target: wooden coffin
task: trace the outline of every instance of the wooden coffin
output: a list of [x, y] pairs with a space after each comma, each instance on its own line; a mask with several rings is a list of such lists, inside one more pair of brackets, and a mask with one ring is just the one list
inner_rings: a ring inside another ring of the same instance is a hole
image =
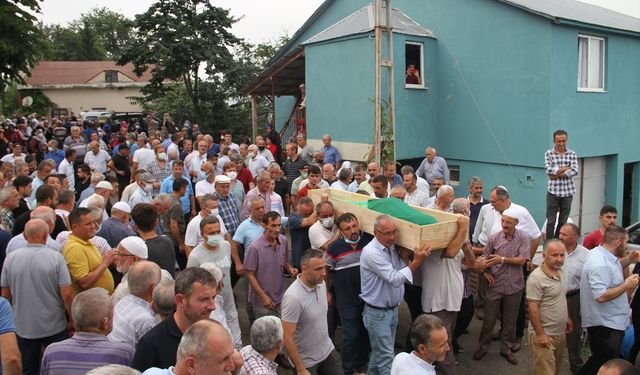
[[[427, 241], [432, 249], [446, 248], [457, 232], [458, 227], [456, 215], [435, 210], [412, 206], [412, 207], [429, 215], [436, 219], [437, 223], [429, 225], [418, 225], [401, 219], [393, 218], [398, 230], [398, 234], [396, 237], [396, 244], [412, 250], [417, 247], [421, 247]], [[380, 213], [367, 208], [354, 205], [348, 202], [360, 202], [378, 198], [335, 189], [319, 189], [309, 190], [309, 197], [313, 200], [315, 204], [319, 203], [323, 194], [327, 194], [336, 209], [343, 213], [349, 212], [354, 214], [358, 218], [360, 227], [364, 231], [373, 235], [374, 234], [373, 227], [375, 219]]]

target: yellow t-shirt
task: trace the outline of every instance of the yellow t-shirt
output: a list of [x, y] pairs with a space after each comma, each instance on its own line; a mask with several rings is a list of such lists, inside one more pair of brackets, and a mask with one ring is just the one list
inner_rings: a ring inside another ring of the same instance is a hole
[[[95, 246], [91, 242], [85, 241], [71, 234], [70, 234], [66, 243], [63, 249], [63, 255], [67, 264], [72, 281], [72, 286], [75, 293], [83, 291], [77, 284], [77, 280], [85, 276], [100, 265], [103, 259], [101, 255]], [[114, 290], [114, 281], [110, 271], [106, 270], [95, 283], [90, 287], [100, 287], [106, 289], [110, 295]]]

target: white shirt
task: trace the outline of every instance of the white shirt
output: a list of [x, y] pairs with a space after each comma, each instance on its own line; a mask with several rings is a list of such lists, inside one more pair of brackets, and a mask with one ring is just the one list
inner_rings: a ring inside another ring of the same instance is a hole
[[154, 151], [150, 149], [144, 148], [140, 148], [136, 150], [133, 156], [133, 162], [138, 163], [138, 169], [144, 169], [149, 162], [155, 160], [156, 156]]
[[131, 197], [138, 188], [138, 183], [134, 182], [127, 185], [123, 191], [120, 201], [126, 203], [128, 203]]
[[75, 181], [73, 163], [71, 163], [65, 158], [64, 158], [58, 167], [58, 173], [61, 174], [66, 174], [69, 185], [69, 189], [73, 191], [75, 190]]
[[[184, 243], [188, 246], [195, 247], [203, 242], [200, 229], [200, 224], [203, 219], [202, 214], [200, 213], [190, 220], [187, 226], [186, 230]], [[226, 227], [220, 215], [216, 215], [220, 224], [221, 235], [224, 237], [227, 233]]]
[[190, 158], [185, 158], [185, 169], [190, 173], [193, 171], [197, 172], [197, 176], [193, 178], [198, 182], [203, 180], [200, 175], [201, 166], [207, 159], [207, 155], [205, 152], [201, 157], [198, 151], [194, 153], [190, 154]]
[[[6, 250], [7, 255], [12, 252], [25, 247], [29, 244], [22, 233], [11, 239], [7, 245]], [[49, 236], [47, 239], [46, 247], [50, 249], [54, 250], [58, 252], [62, 252], [62, 245], [61, 245]]]
[[435, 367], [417, 356], [413, 352], [410, 354], [405, 352], [401, 352], [395, 356], [392, 365], [390, 375], [436, 375]]
[[249, 160], [249, 163], [248, 167], [254, 178], [261, 172], [267, 169], [269, 165], [269, 161], [264, 157], [260, 155], [258, 155], [254, 158]]
[[580, 288], [581, 275], [583, 266], [589, 252], [586, 248], [578, 244], [575, 250], [569, 254], [567, 251], [565, 258], [565, 262], [561, 270], [562, 274], [560, 279], [564, 281], [565, 288], [567, 292], [577, 290]]
[[[512, 202], [508, 209], [514, 209], [518, 211], [519, 220], [516, 229], [523, 231], [529, 238], [531, 241], [541, 236], [541, 233], [535, 221], [529, 212], [525, 207], [518, 205]], [[492, 223], [491, 231], [490, 235], [494, 234], [502, 230], [501, 219], [501, 213], [494, 209], [493, 211], [494, 217]]]
[[323, 244], [334, 236], [337, 230], [337, 226], [333, 225], [330, 230], [322, 226], [320, 220], [318, 220], [310, 227], [308, 232], [311, 248], [319, 250], [324, 251], [321, 247]]
[[492, 233], [491, 229], [493, 225], [494, 211], [495, 211], [491, 205], [492, 204], [486, 204], [481, 207], [472, 238], [473, 243], [479, 243], [483, 245], [487, 243], [488, 238]]
[[424, 179], [424, 178], [417, 176], [417, 189], [426, 193], [429, 194], [429, 186], [427, 180]]
[[421, 298], [422, 306], [422, 310], [427, 313], [444, 310], [453, 312], [460, 311], [463, 294], [464, 282], [461, 267], [464, 256], [462, 249], [457, 253], [454, 258], [443, 258], [442, 255], [445, 250], [435, 250], [424, 261], [421, 268], [422, 276], [422, 294]]
[[91, 170], [102, 174], [106, 173], [107, 169], [107, 164], [111, 159], [109, 153], [103, 150], [99, 150], [97, 155], [92, 151], [87, 152], [84, 159], [85, 164], [88, 164]]
[[21, 153], [22, 154], [18, 157], [17, 157], [12, 153], [11, 153], [4, 156], [0, 159], [1, 162], [8, 162], [13, 163], [15, 162], [17, 158], [19, 158], [23, 161], [25, 161], [26, 155], [27, 154]]
[[332, 183], [330, 187], [333, 189], [348, 191], [348, 187], [350, 187], [339, 180], [338, 180], [333, 183]]
[[198, 182], [195, 184], [195, 195], [196, 197], [203, 196], [206, 194], [212, 194], [215, 192], [215, 188], [214, 183], [212, 183], [207, 180], [203, 180]]
[[267, 161], [271, 162], [275, 161], [274, 157], [270, 150], [265, 147], [266, 148], [262, 150], [258, 150], [258, 155], [263, 157], [268, 160]]
[[179, 158], [180, 153], [177, 145], [173, 143], [171, 143], [167, 148], [166, 153], [167, 151], [167, 155], [172, 154], [170, 153], [175, 153], [176, 157]]
[[128, 203], [131, 209], [133, 209], [137, 204], [142, 203], [152, 203], [152, 201], [151, 192], [148, 193], [138, 186], [138, 187], [131, 197]]

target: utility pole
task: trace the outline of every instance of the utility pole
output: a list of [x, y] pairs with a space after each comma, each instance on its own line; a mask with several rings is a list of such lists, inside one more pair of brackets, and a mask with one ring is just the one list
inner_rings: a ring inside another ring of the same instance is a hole
[[[375, 95], [374, 105], [375, 107], [374, 135], [375, 161], [381, 163], [381, 153], [384, 141], [393, 143], [393, 157], [395, 162], [396, 149], [395, 151], [395, 125], [394, 102], [393, 52], [393, 39], [392, 16], [391, 0], [376, 0], [375, 5]], [[383, 139], [382, 128], [384, 114], [382, 110], [383, 96], [386, 96], [388, 121], [386, 125], [391, 128], [391, 139]], [[386, 73], [387, 82], [386, 89], [386, 95], [382, 91], [383, 72]]]

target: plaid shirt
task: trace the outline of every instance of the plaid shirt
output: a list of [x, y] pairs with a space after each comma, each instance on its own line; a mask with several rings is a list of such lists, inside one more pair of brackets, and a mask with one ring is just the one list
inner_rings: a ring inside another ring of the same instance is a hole
[[15, 220], [13, 215], [11, 211], [1, 207], [0, 212], [0, 220], [4, 230], [8, 232], [8, 233], [12, 233], [14, 228]]
[[218, 204], [219, 214], [223, 221], [227, 230], [232, 237], [240, 223], [239, 212], [234, 194], [231, 191], [226, 199], [217, 192], [214, 193], [218, 200]]
[[[494, 254], [504, 257], [520, 257], [526, 260], [530, 260], [530, 240], [526, 233], [520, 230], [516, 229], [512, 238], [507, 238], [502, 230], [496, 233], [489, 238], [483, 252], [485, 257]], [[489, 268], [495, 279], [495, 283], [489, 287], [495, 292], [505, 295], [510, 295], [516, 293], [525, 287], [524, 275], [522, 266], [500, 263]]]
[[278, 365], [268, 359], [248, 345], [244, 347], [239, 351], [243, 358], [244, 363], [240, 371], [240, 375], [276, 375]]
[[578, 175], [578, 161], [576, 153], [573, 150], [567, 149], [565, 153], [561, 154], [556, 151], [554, 147], [545, 152], [545, 170], [548, 175], [553, 175], [557, 173], [560, 167], [570, 166], [570, 169], [565, 172], [565, 176], [554, 180], [549, 179], [548, 184], [548, 192], [558, 197], [568, 197], [574, 195], [576, 191], [572, 178]]
[[[146, 165], [145, 168], [158, 182], [161, 182], [172, 174], [171, 169], [168, 162], [165, 163], [165, 168], [161, 168], [158, 164], [156, 159]], [[161, 191], [158, 189], [153, 189], [152, 194], [153, 197], [157, 196]]]

